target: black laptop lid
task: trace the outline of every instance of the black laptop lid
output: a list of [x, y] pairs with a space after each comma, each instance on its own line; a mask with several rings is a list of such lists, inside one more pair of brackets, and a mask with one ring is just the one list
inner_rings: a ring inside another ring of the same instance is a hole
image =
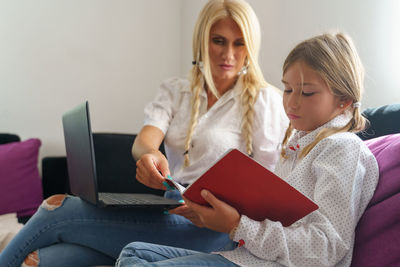
[[88, 100], [86, 102], [76, 107], [70, 111], [64, 114], [62, 118], [66, 150], [68, 171], [70, 187], [71, 193], [96, 205], [98, 199], [97, 192], [96, 168], [95, 163], [95, 158], [93, 146], [93, 141], [90, 123]]

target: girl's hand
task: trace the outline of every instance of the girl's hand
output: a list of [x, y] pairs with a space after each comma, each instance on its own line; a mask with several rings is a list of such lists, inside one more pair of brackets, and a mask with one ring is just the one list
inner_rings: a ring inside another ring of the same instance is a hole
[[195, 225], [200, 228], [204, 227], [204, 226], [198, 214], [191, 209], [190, 207], [185, 204], [183, 204], [183, 205], [174, 209], [169, 210], [168, 213], [171, 214], [175, 214], [183, 216], [189, 220]]
[[218, 232], [230, 233], [239, 223], [240, 219], [240, 215], [236, 209], [222, 201], [216, 198], [212, 193], [207, 190], [201, 190], [201, 196], [212, 206], [210, 207], [202, 206], [191, 201], [184, 197], [186, 205], [196, 213], [200, 221], [203, 226]]
[[160, 152], [160, 151], [156, 150], [149, 153], [143, 154], [140, 158], [136, 163], [136, 179], [143, 184], [149, 187], [156, 189], [166, 190], [166, 187], [162, 184], [165, 180], [164, 176], [165, 177], [170, 174], [169, 168], [168, 166], [168, 162], [165, 156]]

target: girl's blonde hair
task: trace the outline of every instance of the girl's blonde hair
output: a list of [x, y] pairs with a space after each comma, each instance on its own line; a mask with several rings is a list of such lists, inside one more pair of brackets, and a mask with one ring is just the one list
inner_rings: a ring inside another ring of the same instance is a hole
[[225, 18], [230, 18], [234, 20], [241, 30], [247, 52], [246, 67], [247, 65], [247, 74], [243, 76], [243, 91], [241, 95], [242, 109], [242, 134], [246, 142], [246, 150], [250, 156], [253, 152], [252, 141], [254, 110], [254, 104], [260, 88], [266, 86], [266, 83], [258, 63], [258, 57], [261, 39], [260, 27], [257, 17], [249, 4], [241, 0], [210, 0], [204, 7], [199, 16], [194, 29], [193, 38], [193, 61], [195, 63], [191, 71], [191, 87], [192, 95], [191, 104], [192, 108], [190, 121], [185, 142], [185, 161], [184, 166], [189, 166], [189, 157], [188, 152], [190, 148], [194, 131], [198, 121], [200, 102], [200, 93], [203, 87], [204, 82], [213, 95], [219, 98], [219, 94], [214, 84], [210, 67], [209, 52], [209, 40], [211, 27], [218, 21]]
[[[358, 132], [365, 128], [366, 119], [361, 114], [359, 104], [353, 105], [360, 102], [363, 90], [364, 73], [364, 69], [356, 49], [350, 37], [343, 33], [338, 33], [334, 34], [326, 33], [304, 41], [299, 44], [290, 52], [285, 61], [283, 67], [283, 75], [293, 63], [300, 61], [306, 64], [319, 74], [327, 84], [332, 93], [341, 100], [346, 101], [352, 100], [352, 103], [348, 108], [352, 115], [351, 119], [344, 127], [338, 128], [325, 128], [320, 131], [313, 142], [302, 149], [299, 156], [304, 158], [319, 141], [335, 133], [342, 132]], [[293, 131], [292, 127], [290, 123], [284, 138], [281, 152], [281, 156], [286, 158], [287, 143]]]

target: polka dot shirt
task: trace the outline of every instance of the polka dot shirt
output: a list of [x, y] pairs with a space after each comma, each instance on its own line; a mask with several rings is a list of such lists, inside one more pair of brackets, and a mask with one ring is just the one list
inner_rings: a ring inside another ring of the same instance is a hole
[[311, 143], [322, 128], [333, 128], [345, 126], [349, 119], [344, 115], [339, 115], [328, 123], [309, 133], [297, 131], [291, 137], [288, 146], [293, 148], [287, 150], [288, 160], [281, 159], [276, 168], [275, 173], [319, 205], [319, 209], [306, 216], [288, 227], [283, 227], [281, 223], [267, 220], [260, 222], [252, 220], [243, 215], [237, 228], [231, 235], [232, 239], [236, 241], [242, 240], [243, 245], [232, 251], [220, 252], [224, 257], [241, 266], [350, 266], [354, 242], [355, 230], [357, 223], [373, 195], [378, 179], [378, 165], [373, 155], [361, 140], [352, 133], [337, 133], [322, 140], [303, 158], [299, 158], [299, 154], [302, 148]]

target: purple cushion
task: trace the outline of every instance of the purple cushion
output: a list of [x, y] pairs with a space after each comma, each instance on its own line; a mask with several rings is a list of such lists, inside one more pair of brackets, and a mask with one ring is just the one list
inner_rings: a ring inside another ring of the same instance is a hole
[[371, 139], [365, 142], [376, 158], [379, 166], [379, 181], [375, 193], [357, 226], [353, 256], [352, 266], [400, 266], [400, 165], [400, 134], [393, 134]]
[[38, 169], [38, 154], [41, 143], [39, 139], [29, 139], [22, 142], [16, 142], [0, 145], [0, 214], [16, 212], [19, 217], [32, 215], [35, 212], [42, 201], [42, 191], [41, 182]]

